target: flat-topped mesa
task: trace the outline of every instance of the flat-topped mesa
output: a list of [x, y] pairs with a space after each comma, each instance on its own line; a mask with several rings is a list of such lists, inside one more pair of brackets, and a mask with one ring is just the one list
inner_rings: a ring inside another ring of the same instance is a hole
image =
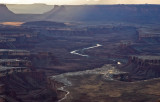
[[[55, 5], [53, 9], [43, 14], [37, 14], [39, 15], [31, 14], [27, 14], [21, 15], [15, 14], [11, 11], [4, 5], [0, 5], [0, 14], [4, 14], [2, 15], [0, 15], [0, 21], [23, 21], [43, 21], [41, 20], [50, 21], [71, 22], [73, 21], [78, 22], [99, 22], [103, 23], [114, 22], [123, 22], [142, 23], [156, 23], [160, 21], [159, 15], [160, 16], [159, 12], [160, 10], [160, 6], [158, 5], [63, 5], [59, 6]], [[150, 19], [153, 18], [155, 19]]]
[[[156, 5], [63, 5], [59, 6], [56, 6], [50, 11], [44, 14], [45, 18], [46, 19], [54, 21], [76, 21], [97, 22], [95, 21], [102, 22], [114, 22], [118, 21], [125, 22], [139, 22], [137, 23], [144, 22], [152, 22], [159, 21], [159, 14], [160, 6]], [[153, 20], [149, 19], [152, 17], [156, 19]]]
[[[13, 12], [8, 9], [6, 5], [2, 4], [0, 4], [0, 14], [4, 14], [3, 15], [4, 17], [4, 15], [8, 15], [15, 14]], [[1, 18], [2, 15], [1, 15], [0, 15]]]
[[131, 56], [130, 58], [131, 62], [141, 65], [155, 65], [160, 66], [160, 56]]
[[134, 55], [136, 56], [130, 56], [128, 63], [123, 67], [123, 69], [129, 72], [135, 77], [137, 77], [135, 78], [139, 80], [143, 79], [147, 79], [160, 77], [160, 56], [148, 56], [150, 55], [146, 56], [147, 55], [142, 56], [138, 56]]
[[8, 9], [6, 5], [0, 4], [0, 21], [9, 21], [14, 20], [16, 16], [15, 15], [13, 12]]

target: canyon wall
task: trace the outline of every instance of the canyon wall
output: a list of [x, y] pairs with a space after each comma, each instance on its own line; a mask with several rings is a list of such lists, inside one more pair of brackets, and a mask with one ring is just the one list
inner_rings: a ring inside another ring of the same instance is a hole
[[122, 70], [123, 69], [131, 73], [132, 77], [132, 78], [139, 79], [145, 79], [152, 78], [156, 78], [160, 76], [160, 57], [158, 56], [131, 56], [129, 59], [128, 63], [124, 66], [123, 66]]
[[4, 100], [1, 102], [32, 102], [30, 101], [39, 102], [49, 102], [53, 101], [53, 102], [57, 100], [57, 94], [50, 84], [48, 82], [46, 75], [42, 72], [31, 72], [27, 73], [17, 73], [3, 77], [0, 78], [1, 83], [0, 88], [0, 95], [4, 97], [0, 97], [1, 100]]

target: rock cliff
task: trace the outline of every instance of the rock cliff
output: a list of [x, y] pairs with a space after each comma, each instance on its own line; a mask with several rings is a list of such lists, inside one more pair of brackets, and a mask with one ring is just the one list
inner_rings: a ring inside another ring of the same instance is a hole
[[0, 99], [3, 100], [2, 102], [36, 102], [55, 102], [57, 99], [57, 94], [56, 92], [48, 82], [48, 81], [44, 73], [42, 72], [30, 72], [28, 73], [16, 73], [5, 77], [1, 77], [0, 80], [1, 83], [0, 88], [0, 95], [1, 95]]

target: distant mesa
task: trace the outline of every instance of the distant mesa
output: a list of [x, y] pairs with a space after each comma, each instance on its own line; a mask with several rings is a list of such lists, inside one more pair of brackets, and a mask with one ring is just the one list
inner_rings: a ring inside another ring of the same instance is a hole
[[6, 5], [0, 4], [0, 21], [11, 21], [15, 19], [16, 15], [7, 8]]
[[[8, 14], [13, 15], [14, 13], [9, 10], [6, 5], [0, 4], [0, 13], [3, 13], [3, 16], [8, 15]], [[1, 15], [2, 17], [2, 14]]]
[[159, 12], [160, 10], [160, 6], [158, 5], [75, 5], [77, 6], [71, 5], [63, 5], [61, 6], [55, 6], [55, 8], [50, 11], [46, 13], [45, 12], [46, 18], [44, 18], [49, 20], [64, 21], [75, 21], [94, 22], [96, 21], [101, 22], [108, 22], [112, 21], [117, 22], [139, 22], [137, 23], [142, 22], [140, 23], [147, 22], [153, 22], [160, 21], [159, 15], [160, 16]]

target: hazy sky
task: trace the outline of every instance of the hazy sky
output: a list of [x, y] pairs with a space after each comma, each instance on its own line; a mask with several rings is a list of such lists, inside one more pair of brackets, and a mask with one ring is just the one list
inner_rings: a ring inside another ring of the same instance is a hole
[[52, 5], [56, 4], [60, 5], [65, 4], [78, 4], [76, 5], [81, 4], [147, 4], [145, 3], [152, 4], [160, 4], [160, 0], [0, 0], [0, 3], [4, 3], [15, 4], [26, 4], [39, 3], [54, 4]]

